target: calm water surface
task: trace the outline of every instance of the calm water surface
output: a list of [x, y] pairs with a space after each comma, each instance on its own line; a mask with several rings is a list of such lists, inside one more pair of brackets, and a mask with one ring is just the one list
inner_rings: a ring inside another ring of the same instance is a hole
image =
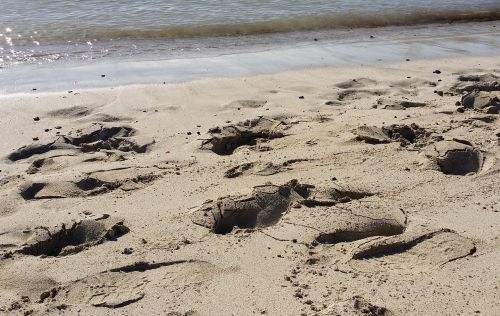
[[43, 63], [69, 59], [87, 59], [146, 54], [154, 52], [160, 55], [166, 53], [174, 54], [187, 51], [218, 49], [247, 44], [252, 41], [263, 42], [280, 41], [280, 36], [265, 37], [264, 34], [284, 34], [300, 31], [326, 31], [337, 34], [356, 28], [438, 23], [461, 22], [473, 20], [500, 20], [500, 0], [301, 0], [275, 0], [267, 1], [245, 0], [106, 0], [87, 0], [83, 1], [67, 0], [2, 0], [0, 14], [0, 67], [6, 67], [27, 63]]

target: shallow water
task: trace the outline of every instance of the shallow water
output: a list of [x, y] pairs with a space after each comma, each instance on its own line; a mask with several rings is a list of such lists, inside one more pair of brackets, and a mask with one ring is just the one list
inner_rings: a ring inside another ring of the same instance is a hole
[[72, 59], [86, 60], [99, 58], [155, 54], [161, 57], [165, 54], [180, 55], [201, 50], [206, 51], [237, 46], [242, 47], [257, 43], [263, 44], [284, 41], [282, 36], [262, 36], [271, 33], [287, 33], [299, 31], [328, 31], [330, 36], [345, 36], [346, 30], [364, 27], [371, 27], [500, 19], [500, 1], [496, 0], [344, 0], [279, 0], [265, 1], [243, 0], [168, 0], [88, 0], [84, 1], [64, 0], [2, 0], [0, 15], [0, 68], [29, 63], [44, 63]]

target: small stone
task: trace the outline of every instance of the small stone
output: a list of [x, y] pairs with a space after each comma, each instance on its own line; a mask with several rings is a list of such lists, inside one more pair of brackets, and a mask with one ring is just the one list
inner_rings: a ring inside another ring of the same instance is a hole
[[299, 96], [299, 99], [304, 99], [304, 96]]
[[457, 107], [456, 111], [459, 113], [464, 113], [465, 112], [465, 108], [461, 106], [459, 107]]
[[436, 70], [432, 72], [435, 74], [441, 74], [441, 71], [440, 70]]
[[38, 117], [34, 117], [33, 120], [36, 121], [40, 121], [40, 118]]
[[133, 253], [134, 252], [133, 248], [125, 248], [122, 252], [122, 254], [128, 255]]

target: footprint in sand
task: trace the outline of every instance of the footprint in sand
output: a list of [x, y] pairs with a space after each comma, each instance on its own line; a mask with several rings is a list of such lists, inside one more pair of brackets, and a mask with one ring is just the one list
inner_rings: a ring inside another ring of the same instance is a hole
[[202, 144], [201, 148], [209, 150], [219, 155], [231, 155], [238, 147], [252, 145], [256, 145], [259, 140], [268, 140], [285, 137], [284, 131], [289, 125], [285, 122], [263, 117], [260, 117], [255, 119], [249, 120], [233, 125], [228, 125], [221, 128], [218, 127], [210, 129], [211, 138], [204, 141]]
[[354, 249], [352, 253], [352, 258], [347, 265], [359, 271], [385, 270], [404, 269], [416, 272], [427, 269], [439, 267], [459, 259], [464, 258], [475, 253], [476, 249], [474, 242], [468, 238], [464, 237], [453, 231], [448, 229], [443, 229], [432, 231], [420, 228], [416, 228], [403, 234], [391, 237], [382, 238], [369, 243], [365, 243]]
[[23, 242], [18, 249], [11, 250], [11, 252], [34, 256], [64, 256], [80, 252], [90, 247], [98, 245], [110, 240], [114, 240], [128, 233], [129, 229], [124, 224], [123, 220], [111, 217], [107, 217], [99, 220], [84, 220], [60, 225], [52, 228], [40, 227], [20, 232], [10, 232], [6, 238], [16, 239]]
[[106, 127], [104, 125], [95, 123], [84, 129], [75, 131], [66, 136], [61, 136], [50, 142], [43, 144], [34, 144], [22, 147], [8, 155], [7, 159], [13, 162], [29, 158], [33, 156], [47, 153], [51, 151], [61, 151], [73, 153], [78, 152], [92, 153], [102, 150], [112, 150], [124, 152], [131, 152], [144, 153], [154, 142], [154, 140], [139, 140], [130, 138], [135, 134], [134, 128], [122, 126]]
[[349, 80], [336, 84], [335, 87], [343, 89], [363, 88], [364, 87], [377, 84], [377, 81], [367, 78], [358, 78], [350, 80]]
[[270, 176], [284, 171], [292, 169], [292, 165], [303, 162], [310, 161], [312, 159], [290, 159], [282, 163], [278, 164], [270, 162], [250, 162], [241, 164], [231, 168], [226, 171], [224, 175], [227, 178], [234, 178], [247, 175]]
[[20, 190], [21, 197], [26, 200], [62, 198], [80, 197], [91, 196], [110, 192], [119, 189], [123, 191], [130, 191], [142, 188], [163, 176], [166, 172], [160, 172], [155, 168], [118, 168], [120, 169], [97, 171], [89, 173], [82, 179], [69, 181], [39, 182], [28, 182], [21, 185]]
[[[373, 195], [367, 192], [345, 189], [340, 187], [320, 188], [306, 184], [301, 184], [295, 179], [283, 185], [274, 185], [270, 184], [254, 187], [251, 195], [222, 197], [214, 201], [208, 201], [193, 213], [192, 220], [195, 224], [209, 228], [216, 234], [226, 234], [231, 232], [234, 227], [243, 228], [263, 228], [275, 225], [288, 213], [309, 213], [296, 208], [303, 205], [308, 209], [331, 206], [339, 203], [343, 203]], [[318, 218], [316, 215], [311, 217]]]
[[[111, 269], [77, 280], [61, 284], [46, 291], [41, 294], [40, 301], [50, 306], [62, 304], [77, 305], [88, 305], [102, 308], [117, 309], [138, 302], [148, 294], [148, 287], [151, 287], [153, 292], [156, 287], [176, 289], [182, 288], [184, 292], [191, 287], [195, 288], [226, 271], [217, 267], [210, 263], [196, 260], [177, 260], [175, 261], [153, 262], [137, 262], [132, 264]], [[227, 272], [234, 271], [230, 268]], [[175, 300], [175, 296], [170, 299]]]
[[371, 144], [380, 144], [394, 142], [399, 142], [402, 146], [415, 145], [422, 146], [426, 145], [431, 133], [425, 129], [420, 127], [416, 124], [413, 123], [409, 125], [399, 125], [395, 124], [388, 126], [379, 127], [371, 126], [366, 126], [364, 125], [357, 128], [356, 135], [356, 140], [365, 142]]
[[430, 167], [439, 170], [443, 173], [449, 175], [465, 175], [477, 173], [481, 170], [484, 162], [484, 155], [480, 150], [467, 141], [461, 141], [454, 140], [450, 141], [445, 141], [437, 142], [429, 146], [423, 154], [429, 159]]

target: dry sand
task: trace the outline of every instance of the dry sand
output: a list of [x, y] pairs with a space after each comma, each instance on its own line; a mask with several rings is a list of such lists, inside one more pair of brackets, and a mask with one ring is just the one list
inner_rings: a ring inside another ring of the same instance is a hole
[[[500, 64], [498, 57], [416, 61], [373, 67], [315, 69], [236, 79], [209, 79], [182, 84], [121, 87], [59, 93], [5, 96], [0, 99], [1, 156], [0, 175], [0, 314], [29, 315], [77, 314], [86, 315], [494, 315], [500, 315], [500, 202], [499, 161], [500, 123], [498, 111]], [[479, 89], [468, 96], [459, 107], [463, 94]]]

